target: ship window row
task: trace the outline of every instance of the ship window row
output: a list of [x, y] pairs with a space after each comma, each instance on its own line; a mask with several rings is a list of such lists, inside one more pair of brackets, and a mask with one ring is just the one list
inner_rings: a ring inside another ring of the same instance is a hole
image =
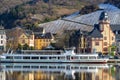
[[70, 68], [72, 69], [79, 69], [79, 67], [75, 66], [73, 67]]
[[65, 69], [65, 66], [57, 66], [59, 67], [55, 66], [18, 66], [9, 65], [5, 67], [8, 68], [36, 68], [47, 69], [49, 67], [49, 69]]
[[[65, 59], [65, 56], [62, 56], [58, 57], [60, 56], [56, 57], [57, 56], [49, 57], [43, 57], [45, 56], [40, 57], [34, 56], [36, 57], [32, 56], [34, 57], [24, 56], [25, 57], [19, 56], [13, 56], [15, 57], [11, 56], [7, 56], [6, 59], [14, 59], [12, 58], [17, 59], [23, 59], [21, 58], [26, 59], [63, 59], [61, 60]], [[88, 56], [79, 56], [81, 57], [77, 56], [72, 56], [71, 59], [89, 59], [87, 58], [92, 59], [96, 59], [96, 57], [94, 56], [86, 57]]]
[[65, 59], [65, 57], [64, 56], [58, 57], [53, 57], [55, 56], [51, 57], [43, 57], [45, 56], [41, 57], [36, 57], [38, 56], [34, 57], [24, 56], [25, 57], [19, 56], [13, 56], [15, 57], [11, 56], [7, 56], [6, 59]]
[[89, 67], [89, 69], [96, 69], [96, 67]]
[[39, 68], [44, 69], [50, 68], [48, 69], [66, 69], [64, 68], [69, 69], [80, 69], [84, 70], [91, 69], [96, 69], [96, 67], [84, 67], [74, 66], [70, 67], [60, 66], [16, 66], [8, 65], [10, 66], [6, 66], [6, 68], [37, 68], [35, 69]]
[[88, 67], [80, 67], [80, 69], [88, 69]]
[[71, 59], [89, 59], [87, 58], [92, 59], [96, 59], [96, 57], [94, 56], [86, 57], [88, 56], [79, 56], [81, 57], [76, 56], [72, 56]]
[[84, 67], [72, 66], [71, 69], [85, 69], [83, 70], [88, 69], [96, 69], [96, 67]]

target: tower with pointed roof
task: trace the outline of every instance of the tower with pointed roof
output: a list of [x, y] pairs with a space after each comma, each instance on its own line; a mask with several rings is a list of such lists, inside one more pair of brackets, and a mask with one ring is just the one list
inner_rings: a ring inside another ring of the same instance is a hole
[[106, 26], [110, 26], [110, 21], [109, 21], [107, 12], [103, 11], [100, 16], [99, 19], [99, 29], [101, 32], [104, 31], [104, 27]]
[[99, 23], [95, 25], [94, 24], [94, 29], [92, 31], [89, 36], [91, 37], [91, 43], [90, 41], [91, 45], [91, 51], [97, 50], [95, 51], [100, 52], [101, 52], [105, 54], [105, 53], [109, 53], [109, 47], [115, 43], [115, 35], [112, 30], [110, 26], [110, 22], [108, 18], [109, 18], [107, 13], [104, 11], [100, 14], [99, 21]]
[[102, 52], [104, 53], [108, 53], [109, 51], [109, 47], [113, 45], [115, 42], [115, 35], [112, 30], [110, 26], [110, 23], [109, 18], [107, 12], [103, 11], [100, 16], [99, 21], [99, 26], [101, 33], [103, 36], [103, 47], [102, 45], [103, 49]]

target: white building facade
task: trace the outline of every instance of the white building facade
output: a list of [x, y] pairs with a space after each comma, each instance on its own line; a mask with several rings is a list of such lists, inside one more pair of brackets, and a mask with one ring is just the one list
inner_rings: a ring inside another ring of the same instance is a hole
[[6, 51], [6, 33], [4, 27], [0, 26], [0, 51]]

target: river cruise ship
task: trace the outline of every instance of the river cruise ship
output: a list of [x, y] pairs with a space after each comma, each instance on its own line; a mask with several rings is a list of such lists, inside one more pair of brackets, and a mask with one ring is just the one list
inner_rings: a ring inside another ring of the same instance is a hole
[[[33, 51], [29, 50], [31, 51], [27, 50], [24, 50], [20, 53], [4, 53], [0, 55], [0, 62], [3, 63], [3, 62], [8, 63], [106, 63], [108, 60], [108, 58], [103, 58], [99, 57], [97, 53], [93, 53], [89, 54], [85, 53], [87, 54], [83, 53], [85, 54], [77, 54], [73, 51], [75, 50], [67, 50], [64, 52], [56, 54], [43, 54], [43, 53], [41, 54], [37, 52], [38, 53], [34, 53], [37, 51], [31, 50]], [[53, 52], [55, 52], [54, 50]]]

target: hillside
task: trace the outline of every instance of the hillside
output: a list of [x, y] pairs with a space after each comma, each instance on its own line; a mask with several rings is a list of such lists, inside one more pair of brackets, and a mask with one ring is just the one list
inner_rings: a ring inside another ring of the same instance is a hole
[[2, 13], [7, 10], [11, 8], [17, 6], [15, 5], [19, 5], [25, 3], [29, 1], [32, 1], [30, 0], [0, 0], [0, 13]]
[[105, 1], [103, 0], [1, 0], [0, 3], [0, 13], [3, 13], [0, 16], [0, 24], [2, 24], [6, 28], [10, 28], [14, 27], [18, 25], [20, 26], [24, 26], [30, 28], [38, 24], [39, 23], [43, 23], [51, 21], [57, 19], [61, 17], [63, 17], [80, 10], [80, 9], [86, 5], [88, 5], [93, 4], [94, 1], [94, 4], [99, 4], [100, 3]]
[[86, 31], [88, 32], [92, 30], [94, 25], [94, 24], [98, 24], [100, 14], [104, 11], [107, 12], [109, 20], [110, 20], [110, 25], [116, 25], [114, 26], [119, 25], [120, 25], [120, 9], [114, 6], [115, 5], [105, 4], [100, 4], [99, 6], [99, 10], [92, 12], [91, 12], [87, 14], [82, 15], [77, 12], [76, 13], [62, 19], [60, 19], [46, 23], [42, 24], [40, 24], [40, 27], [44, 27], [46, 32], [50, 32], [54, 34], [58, 33], [62, 33], [62, 31], [67, 30], [73, 30], [77, 29], [76, 30], [80, 29], [82, 31]]

